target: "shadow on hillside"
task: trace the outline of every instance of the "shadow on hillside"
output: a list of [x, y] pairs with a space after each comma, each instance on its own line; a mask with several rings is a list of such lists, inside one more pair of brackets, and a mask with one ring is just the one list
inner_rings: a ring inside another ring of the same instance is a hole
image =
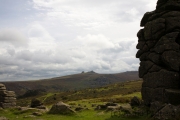
[[104, 120], [146, 120], [148, 119], [144, 117], [140, 118], [142, 117], [130, 117], [132, 118], [118, 116], [115, 116], [111, 117], [107, 119]]

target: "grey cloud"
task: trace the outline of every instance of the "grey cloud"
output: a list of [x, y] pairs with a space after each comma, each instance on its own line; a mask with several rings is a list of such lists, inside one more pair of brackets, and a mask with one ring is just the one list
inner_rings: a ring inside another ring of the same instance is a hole
[[22, 33], [17, 30], [13, 29], [4, 29], [6, 30], [1, 30], [0, 33], [0, 42], [6, 42], [10, 43], [15, 46], [27, 46], [28, 42], [28, 40]]
[[8, 48], [7, 51], [8, 54], [12, 56], [15, 55], [15, 50], [11, 48]]
[[117, 43], [114, 43], [114, 46], [109, 48], [102, 49], [99, 51], [103, 54], [107, 54], [108, 52], [108, 55], [117, 55], [123, 52], [130, 52], [131, 49], [137, 49], [135, 47], [135, 43], [134, 45], [135, 41], [133, 40], [124, 40]]
[[[28, 6], [29, 13], [34, 12], [33, 14], [29, 15], [19, 14], [21, 17], [16, 16], [9, 20], [7, 16], [2, 16], [3, 20], [9, 22], [0, 22], [0, 26], [5, 26], [3, 23], [10, 26], [16, 26], [16, 29], [2, 29], [0, 32], [0, 55], [0, 80], [23, 80], [38, 79], [54, 77], [70, 74], [79, 73], [82, 71], [89, 71], [93, 70], [100, 73], [115, 73], [130, 70], [137, 70], [139, 62], [135, 57], [137, 40], [135, 34], [139, 27], [139, 23], [140, 19], [145, 12], [152, 8], [145, 6], [152, 1], [142, 0], [127, 1], [123, 0], [75, 0], [62, 0], [58, 1], [48, 0], [33, 0], [31, 5], [33, 5], [38, 12], [36, 13]], [[25, 31], [29, 38], [28, 38], [17, 30]], [[22, 25], [20, 28], [11, 23], [21, 24], [22, 21]], [[18, 22], [18, 18], [26, 18], [29, 20], [22, 19]], [[34, 15], [31, 20], [30, 15]], [[8, 13], [9, 15], [14, 13]], [[123, 39], [127, 37], [127, 40]], [[19, 6], [18, 4], [15, 8]]]
[[46, 64], [44, 63], [60, 64], [64, 64], [68, 62], [71, 62], [72, 60], [70, 56], [65, 55], [66, 53], [61, 54], [61, 51], [58, 55], [58, 50], [57, 53], [53, 53], [52, 51], [41, 51], [43, 50], [36, 51], [32, 51], [34, 52], [27, 50], [22, 50], [24, 51], [17, 52], [15, 56], [17, 60], [18, 58], [20, 60], [28, 61], [38, 64], [38, 63], [42, 63]]
[[129, 56], [131, 57], [122, 57], [121, 60], [124, 61], [129, 65], [138, 64], [139, 63], [139, 59], [138, 59], [133, 56]]
[[25, 50], [23, 51], [17, 52], [16, 57], [17, 59], [21, 59], [27, 61], [31, 61], [33, 56], [33, 55], [29, 50]]

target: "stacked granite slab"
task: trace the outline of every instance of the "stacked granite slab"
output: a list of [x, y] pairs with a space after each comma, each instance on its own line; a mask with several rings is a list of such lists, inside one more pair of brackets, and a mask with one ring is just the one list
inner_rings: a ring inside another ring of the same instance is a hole
[[137, 33], [138, 39], [138, 43], [136, 47], [138, 50], [136, 57], [140, 59], [139, 76], [141, 78], [143, 78], [142, 91], [142, 98], [146, 105], [150, 105], [151, 102], [158, 101], [169, 103], [177, 105], [180, 104], [180, 66], [180, 0], [158, 0], [156, 10], [149, 12], [145, 13], [141, 21], [141, 27], [144, 27]]
[[7, 91], [5, 85], [1, 84], [0, 85], [0, 107], [5, 108], [9, 108], [17, 106], [16, 105], [16, 96], [14, 91]]

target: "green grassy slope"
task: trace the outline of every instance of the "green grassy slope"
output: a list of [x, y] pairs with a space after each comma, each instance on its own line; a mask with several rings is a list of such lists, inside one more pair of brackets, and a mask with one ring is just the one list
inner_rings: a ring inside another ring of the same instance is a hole
[[128, 103], [132, 97], [137, 96], [140, 98], [141, 98], [141, 94], [140, 94], [142, 82], [142, 80], [135, 80], [133, 81], [123, 82], [110, 85], [107, 85], [103, 87], [86, 89], [80, 90], [75, 90], [62, 92], [58, 92], [52, 93], [54, 92], [48, 92], [38, 95], [24, 98], [18, 99], [18, 105], [22, 106], [26, 106], [30, 104], [30, 100], [34, 98], [37, 98], [41, 100], [46, 105], [50, 105], [59, 101], [69, 102], [72, 101], [87, 100], [90, 102], [98, 101], [101, 102], [111, 102], [124, 103]]
[[131, 117], [121, 115], [116, 116], [112, 116], [110, 112], [99, 110], [98, 111], [94, 110], [96, 106], [91, 106], [93, 105], [104, 104], [108, 102], [115, 102], [119, 104], [125, 104], [129, 103], [130, 99], [135, 96], [137, 96], [141, 99], [141, 93], [140, 93], [142, 82], [142, 80], [135, 80], [133, 81], [124, 82], [103, 86], [105, 87], [94, 88], [81, 90], [77, 90], [52, 93], [54, 92], [49, 92], [45, 94], [21, 99], [17, 99], [17, 105], [22, 106], [26, 106], [30, 105], [30, 103], [31, 99], [36, 98], [40, 100], [50, 109], [53, 104], [59, 101], [62, 101], [70, 105], [71, 105], [72, 109], [74, 109], [79, 106], [87, 109], [79, 112], [78, 113], [77, 111], [75, 115], [54, 115], [46, 113], [45, 113], [40, 116], [35, 116], [31, 117], [30, 115], [34, 112], [37, 112], [37, 110], [30, 110], [24, 111], [22, 112], [17, 109], [12, 109], [0, 110], [0, 116], [4, 116], [11, 120], [25, 120], [23, 119], [30, 120], [82, 120], [144, 120], [148, 117], [147, 115], [141, 116], [129, 116]]
[[1, 83], [5, 84], [8, 90], [12, 90], [15, 91], [18, 96], [24, 94], [26, 91], [31, 90], [38, 90], [46, 92], [46, 91], [51, 92], [59, 91], [76, 90], [88, 88], [92, 88], [103, 87], [101, 86], [112, 84], [121, 82], [126, 81], [139, 79], [137, 71], [130, 71], [132, 72], [127, 72], [115, 74], [100, 74], [92, 72], [78, 74], [60, 77], [59, 77], [48, 79], [33, 81], [25, 81], [7, 82], [3, 82]]

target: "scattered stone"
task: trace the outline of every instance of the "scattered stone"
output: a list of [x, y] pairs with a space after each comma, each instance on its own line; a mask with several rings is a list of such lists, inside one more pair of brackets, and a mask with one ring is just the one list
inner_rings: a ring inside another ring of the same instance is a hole
[[97, 105], [96, 104], [92, 104], [91, 107], [96, 107]]
[[120, 106], [108, 106], [106, 110], [107, 111], [113, 111], [121, 109], [120, 108]]
[[4, 117], [0, 117], [0, 120], [10, 120], [8, 118]]
[[40, 106], [35, 107], [38, 109], [48, 110], [48, 108], [46, 106], [42, 105]]
[[94, 109], [97, 110], [106, 110], [107, 108], [107, 106], [105, 105], [96, 105], [98, 106]]
[[23, 107], [18, 107], [16, 108], [20, 111], [25, 111], [32, 110], [36, 110], [36, 108]]
[[64, 103], [60, 101], [60, 102], [57, 103], [53, 105], [49, 112], [49, 113], [54, 114], [73, 114], [76, 112], [72, 110], [69, 105]]
[[133, 110], [131, 106], [129, 105], [131, 104], [127, 104], [125, 105], [121, 105], [119, 109], [121, 111], [125, 113], [123, 114], [132, 114], [133, 112]]
[[37, 116], [42, 116], [42, 113], [40, 112], [35, 112], [31, 114]]
[[108, 103], [107, 103], [103, 105], [97, 105], [95, 109], [96, 110], [105, 110], [109, 107], [107, 106], [120, 106], [116, 103], [110, 102]]
[[85, 108], [81, 107], [77, 107], [76, 109], [75, 107], [75, 111], [81, 111]]
[[109, 103], [104, 104], [107, 106], [118, 106], [118, 103], [109, 102]]

